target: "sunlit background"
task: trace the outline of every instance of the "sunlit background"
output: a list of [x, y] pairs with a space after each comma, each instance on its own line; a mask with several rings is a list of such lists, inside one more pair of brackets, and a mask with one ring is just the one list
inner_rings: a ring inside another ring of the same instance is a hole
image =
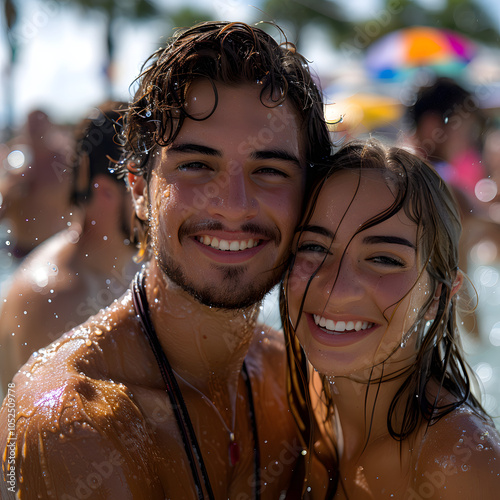
[[[337, 103], [329, 109], [333, 116], [344, 115], [360, 135], [377, 130], [396, 138], [400, 130], [403, 106], [411, 104], [416, 86], [425, 84], [431, 72], [396, 62], [390, 72], [377, 72], [377, 65], [383, 51], [377, 44], [389, 33], [416, 25], [452, 30], [465, 38], [471, 51], [466, 61], [447, 58], [431, 70], [454, 77], [473, 92], [493, 123], [498, 122], [500, 113], [500, 7], [497, 0], [323, 0], [261, 0], [250, 3], [246, 0], [170, 0], [166, 2], [150, 0], [65, 0], [5, 0], [1, 14], [0, 59], [0, 141], [6, 141], [34, 109], [44, 110], [55, 123], [74, 124], [92, 107], [107, 99], [129, 100], [134, 80], [147, 56], [177, 27], [188, 26], [197, 21], [212, 19], [254, 22], [274, 20], [283, 28], [287, 36], [310, 61], [330, 103]], [[471, 277], [478, 292], [481, 327], [479, 339], [465, 340], [469, 358], [485, 389], [484, 405], [495, 415], [500, 414], [500, 264], [499, 249], [486, 240], [471, 252]], [[486, 196], [490, 187], [497, 194], [496, 184], [487, 183], [478, 189], [478, 196]], [[263, 315], [269, 321], [274, 321], [275, 316], [267, 301]], [[396, 38], [388, 46], [397, 48], [404, 42]]]

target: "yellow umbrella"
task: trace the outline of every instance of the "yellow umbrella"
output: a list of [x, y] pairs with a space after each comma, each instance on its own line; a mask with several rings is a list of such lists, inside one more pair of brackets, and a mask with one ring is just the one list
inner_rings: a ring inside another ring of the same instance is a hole
[[325, 116], [329, 125], [329, 129], [333, 132], [348, 132], [353, 135], [369, 132], [373, 130], [393, 123], [402, 117], [404, 111], [404, 107], [400, 101], [391, 97], [368, 93], [357, 93], [345, 98], [340, 98], [331, 104], [325, 105]]

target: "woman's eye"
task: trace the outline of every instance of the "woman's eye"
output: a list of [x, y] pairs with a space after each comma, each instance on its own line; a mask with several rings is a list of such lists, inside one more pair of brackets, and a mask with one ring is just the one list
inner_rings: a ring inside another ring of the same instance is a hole
[[405, 267], [405, 262], [395, 257], [386, 256], [380, 255], [382, 256], [378, 256], [370, 258], [369, 260], [375, 263], [387, 266], [404, 267]]
[[328, 248], [326, 248], [322, 245], [315, 243], [301, 243], [296, 251], [301, 252], [325, 253], [331, 254], [331, 253]]

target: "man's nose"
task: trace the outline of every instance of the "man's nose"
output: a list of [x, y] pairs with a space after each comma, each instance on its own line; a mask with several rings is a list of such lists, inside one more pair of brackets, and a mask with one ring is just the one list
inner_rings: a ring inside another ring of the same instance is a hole
[[216, 218], [222, 218], [229, 221], [247, 221], [257, 215], [258, 211], [258, 204], [255, 194], [255, 188], [251, 180], [241, 168], [223, 172], [220, 174], [211, 182], [208, 208], [210, 215]]

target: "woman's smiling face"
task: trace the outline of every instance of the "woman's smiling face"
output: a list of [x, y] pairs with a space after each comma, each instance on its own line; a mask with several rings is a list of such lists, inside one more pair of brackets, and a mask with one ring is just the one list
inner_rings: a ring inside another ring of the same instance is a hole
[[[352, 376], [359, 381], [368, 379], [372, 368], [385, 360], [384, 375], [405, 367], [413, 358], [416, 334], [411, 336], [405, 349], [400, 348], [402, 340], [411, 328], [421, 307], [428, 299], [431, 288], [428, 273], [421, 271], [417, 251], [417, 225], [401, 211], [384, 221], [360, 231], [362, 225], [391, 206], [395, 198], [381, 171], [368, 169], [361, 172], [348, 170], [335, 173], [327, 181], [320, 194], [313, 214], [300, 235], [297, 247], [296, 259], [287, 286], [291, 322], [310, 362], [321, 373], [331, 376]], [[304, 293], [305, 297], [302, 313], [297, 321]], [[375, 370], [370, 376], [382, 375], [381, 371]]]

